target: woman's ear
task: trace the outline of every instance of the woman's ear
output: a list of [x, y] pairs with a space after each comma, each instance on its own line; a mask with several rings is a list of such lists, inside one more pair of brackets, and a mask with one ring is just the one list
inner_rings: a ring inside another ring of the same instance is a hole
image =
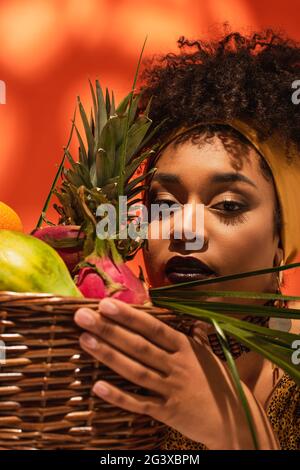
[[275, 266], [279, 266], [281, 265], [283, 261], [284, 255], [283, 249], [279, 246], [277, 246], [275, 254], [273, 264], [274, 268]]
[[[283, 249], [279, 246], [277, 246], [273, 262], [273, 266], [275, 267], [280, 266], [285, 263], [283, 263], [284, 254]], [[275, 289], [279, 288], [279, 290], [283, 282], [283, 271], [279, 271], [273, 274], [275, 274], [276, 285]]]

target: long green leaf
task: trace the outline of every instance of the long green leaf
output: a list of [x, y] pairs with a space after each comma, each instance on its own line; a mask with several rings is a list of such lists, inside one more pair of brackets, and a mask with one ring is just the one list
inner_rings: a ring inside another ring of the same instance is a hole
[[71, 129], [68, 141], [66, 146], [64, 149], [64, 153], [62, 159], [55, 176], [43, 207], [36, 226], [36, 229], [41, 227], [42, 223], [45, 218], [46, 212], [49, 206], [49, 204], [57, 184], [59, 178], [62, 172], [65, 160], [66, 155], [65, 154], [65, 150], [70, 148], [69, 147], [72, 139], [74, 129], [74, 125], [76, 114], [76, 109], [75, 107], [72, 123]]
[[85, 133], [88, 145], [88, 156], [89, 166], [91, 167], [93, 162], [94, 146], [95, 145], [94, 141], [94, 137], [92, 133], [88, 119], [83, 106], [81, 102], [79, 96], [77, 99], [80, 113], [83, 124], [84, 125]]
[[[108, 118], [106, 108], [106, 104], [104, 98], [102, 89], [98, 80], [96, 80], [96, 88], [97, 108], [97, 115], [98, 129], [99, 133], [98, 138], [99, 139], [103, 129], [107, 122]], [[99, 145], [99, 142], [97, 142], [97, 145]]]
[[[256, 292], [254, 291], [208, 291], [184, 289], [180, 290], [172, 291], [166, 294], [164, 292], [163, 295], [169, 295], [173, 298], [176, 296], [188, 299], [192, 297], [223, 297], [227, 297], [253, 299], [257, 299], [274, 300], [278, 299], [285, 300], [300, 301], [300, 296], [291, 295], [287, 295], [279, 293]], [[159, 289], [153, 288], [149, 288], [150, 296], [162, 295]]]
[[[180, 314], [186, 314], [191, 315], [205, 321], [212, 322], [212, 320], [218, 321], [225, 332], [232, 335], [241, 342], [255, 351], [261, 354], [284, 369], [300, 384], [300, 369], [290, 362], [293, 352], [292, 345], [293, 341], [299, 339], [299, 335], [268, 329], [252, 323], [239, 320], [235, 318], [224, 315], [197, 307], [179, 303], [175, 301], [158, 301], [156, 300], [154, 304], [158, 306], [167, 308]], [[288, 352], [285, 361], [282, 355], [282, 347]]]
[[286, 265], [269, 268], [258, 270], [240, 273], [226, 276], [215, 277], [207, 279], [191, 281], [174, 284], [153, 288], [150, 290], [155, 291], [160, 291], [176, 289], [176, 290], [180, 287], [187, 287], [213, 284], [226, 281], [240, 279], [248, 277], [260, 275], [282, 271], [295, 268], [300, 266], [299, 262], [293, 263]]
[[249, 405], [247, 398], [243, 389], [238, 371], [234, 360], [230, 352], [230, 347], [226, 337], [221, 327], [217, 321], [211, 320], [216, 330], [217, 335], [227, 361], [228, 366], [232, 376], [236, 389], [241, 401], [245, 414], [246, 418], [251, 434], [255, 450], [259, 450], [259, 448], [257, 436], [253, 418]]
[[127, 148], [127, 143], [129, 126], [129, 122], [133, 99], [133, 95], [136, 85], [138, 75], [143, 54], [147, 39], [146, 36], [140, 55], [133, 82], [131, 95], [130, 96], [129, 108], [127, 116], [125, 137], [123, 143], [121, 155], [120, 172], [120, 179], [118, 185], [118, 196], [124, 195], [124, 186], [125, 168]]

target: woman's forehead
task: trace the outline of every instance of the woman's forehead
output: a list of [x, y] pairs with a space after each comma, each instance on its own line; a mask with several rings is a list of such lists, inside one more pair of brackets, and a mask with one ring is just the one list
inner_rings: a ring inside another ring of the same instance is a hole
[[208, 142], [194, 143], [191, 140], [175, 145], [171, 143], [165, 148], [159, 156], [155, 164], [157, 169], [156, 173], [165, 172], [181, 175], [182, 179], [187, 178], [193, 178], [197, 173], [197, 177], [206, 177], [208, 173], [229, 173], [236, 172], [250, 176], [258, 181], [266, 181], [264, 177], [259, 163], [261, 156], [252, 146], [232, 147], [225, 148], [220, 139], [217, 136]]

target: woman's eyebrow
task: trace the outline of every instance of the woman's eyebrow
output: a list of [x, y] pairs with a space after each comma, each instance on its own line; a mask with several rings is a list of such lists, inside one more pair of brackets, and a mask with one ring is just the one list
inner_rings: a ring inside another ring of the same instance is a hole
[[159, 173], [155, 173], [152, 179], [152, 181], [157, 181], [161, 183], [174, 183], [181, 184], [181, 179], [178, 175], [170, 173], [160, 172]]
[[[216, 173], [210, 178], [210, 182], [215, 184], [222, 183], [244, 182], [256, 188], [257, 188], [254, 182], [244, 175], [239, 173], [226, 172], [228, 173]], [[174, 183], [181, 184], [181, 179], [178, 175], [171, 173], [160, 172], [154, 174], [152, 181], [157, 181], [161, 183]]]
[[218, 173], [214, 174], [211, 178], [211, 183], [222, 183], [233, 182], [231, 183], [238, 182], [243, 182], [248, 184], [256, 188], [257, 188], [256, 184], [254, 182], [244, 175], [240, 173], [234, 173], [228, 172], [230, 173]]

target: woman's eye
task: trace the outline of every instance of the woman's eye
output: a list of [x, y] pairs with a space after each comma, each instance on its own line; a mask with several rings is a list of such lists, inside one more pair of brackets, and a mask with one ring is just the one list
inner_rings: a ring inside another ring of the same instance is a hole
[[[223, 222], [228, 225], [230, 224], [233, 225], [245, 222], [246, 221], [246, 217], [244, 213], [247, 208], [245, 204], [232, 200], [225, 200], [220, 203], [212, 207], [216, 208], [219, 212], [219, 214]], [[221, 205], [224, 208], [219, 209], [217, 207]]]
[[218, 206], [223, 205], [223, 210], [227, 212], [236, 212], [240, 211], [245, 208], [245, 205], [241, 203], [231, 200], [225, 200], [215, 206], [214, 207]]

